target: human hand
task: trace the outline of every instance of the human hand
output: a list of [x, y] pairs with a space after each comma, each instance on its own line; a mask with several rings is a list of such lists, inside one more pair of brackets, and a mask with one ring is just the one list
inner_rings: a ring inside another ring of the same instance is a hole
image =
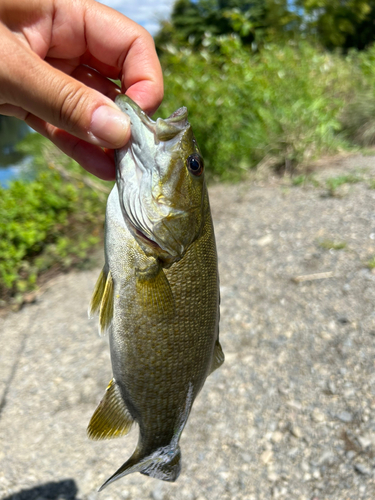
[[161, 68], [155, 51], [153, 40], [146, 30], [118, 12], [92, 0], [0, 0], [0, 114], [15, 116], [26, 121], [28, 125], [46, 137], [90, 172], [103, 179], [110, 180], [116, 176], [112, 149], [122, 147], [130, 138], [130, 123], [128, 118], [112, 101], [121, 90], [109, 79], [121, 79], [122, 90], [150, 115], [156, 110], [163, 97], [163, 84]]

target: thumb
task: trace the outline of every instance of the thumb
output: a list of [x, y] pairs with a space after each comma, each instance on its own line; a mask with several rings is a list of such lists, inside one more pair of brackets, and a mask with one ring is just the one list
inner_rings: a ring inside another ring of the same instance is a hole
[[130, 137], [130, 119], [110, 99], [48, 64], [7, 30], [8, 34], [4, 49], [0, 51], [2, 58], [0, 69], [0, 113], [2, 104], [14, 106], [25, 110], [25, 117], [29, 113], [92, 144], [109, 148], [118, 148], [124, 145]]

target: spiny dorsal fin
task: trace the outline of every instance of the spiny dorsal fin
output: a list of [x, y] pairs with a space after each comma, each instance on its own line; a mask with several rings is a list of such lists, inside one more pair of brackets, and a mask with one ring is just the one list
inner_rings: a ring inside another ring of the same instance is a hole
[[89, 438], [94, 440], [109, 439], [119, 437], [125, 435], [130, 431], [133, 421], [134, 421], [123, 400], [119, 389], [114, 379], [112, 379], [107, 388], [104, 396], [94, 413], [90, 421], [87, 431]]
[[210, 370], [210, 374], [222, 365], [224, 362], [225, 357], [221, 346], [219, 340], [216, 340], [213, 356], [212, 362]]
[[160, 268], [159, 272], [151, 277], [138, 274], [136, 283], [138, 299], [141, 307], [145, 308], [149, 308], [151, 307], [157, 311], [162, 315], [169, 318], [173, 317], [175, 314], [175, 303], [172, 290], [169, 282], [162, 268]]
[[114, 300], [113, 293], [113, 280], [110, 272], [108, 272], [107, 278], [100, 307], [99, 318], [99, 322], [100, 330], [102, 333], [110, 326], [113, 316], [113, 298]]

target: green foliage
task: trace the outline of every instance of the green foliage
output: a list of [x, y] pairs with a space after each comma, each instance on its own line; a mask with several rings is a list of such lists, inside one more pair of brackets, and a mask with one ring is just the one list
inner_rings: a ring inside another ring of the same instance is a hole
[[373, 256], [367, 263], [367, 267], [371, 270], [375, 269], [375, 256]]
[[[99, 193], [89, 188], [81, 181], [66, 180], [56, 170], [51, 160], [51, 154], [56, 162], [60, 160], [60, 168], [63, 163], [70, 164], [73, 171], [77, 168], [73, 161], [68, 159], [48, 145], [46, 140], [33, 133], [23, 144], [22, 150], [35, 153], [34, 165], [35, 171], [33, 180], [18, 180], [11, 183], [8, 189], [0, 188], [0, 298], [6, 300], [13, 295], [25, 292], [34, 288], [40, 275], [52, 267], [66, 269], [84, 260], [92, 247], [100, 240], [105, 208], [103, 199]], [[45, 165], [49, 158], [49, 167]]]
[[238, 34], [244, 44], [252, 44], [255, 48], [268, 42], [277, 42], [281, 40], [304, 38], [332, 50], [338, 48], [347, 51], [351, 48], [365, 49], [375, 41], [375, 0], [196, 0], [176, 0], [170, 20], [162, 23], [160, 30], [156, 37], [156, 45], [160, 53], [164, 50], [164, 45], [185, 46], [189, 41], [197, 47], [202, 44], [206, 32], [214, 36]]
[[375, 0], [297, 0], [296, 4], [303, 9], [303, 16], [306, 22], [302, 25], [306, 35], [312, 35], [324, 46], [330, 49], [339, 48], [348, 49], [354, 47], [362, 50], [374, 42]]
[[361, 146], [368, 147], [375, 145], [375, 93], [373, 89], [369, 89], [363, 92], [358, 92], [353, 101], [348, 104], [344, 110], [341, 118], [342, 128], [348, 138], [356, 144]]
[[[184, 104], [188, 109], [198, 143], [204, 155], [208, 170], [214, 175], [227, 180], [236, 178], [262, 161], [277, 168], [293, 170], [296, 165], [306, 162], [322, 153], [336, 150], [345, 144], [338, 134], [341, 125], [339, 119], [346, 101], [353, 93], [362, 76], [361, 68], [349, 64], [346, 60], [338, 55], [323, 53], [305, 42], [291, 42], [282, 45], [266, 44], [257, 54], [252, 54], [241, 42], [238, 36], [217, 37], [206, 36], [203, 42], [205, 48], [196, 53], [193, 47], [179, 49], [171, 47], [162, 57], [165, 79], [165, 98], [159, 114], [165, 117]], [[220, 53], [215, 50], [219, 45]]]
[[323, 249], [328, 250], [341, 250], [346, 248], [347, 246], [346, 242], [342, 241], [336, 241], [325, 239], [327, 240], [323, 240], [319, 241], [318, 245]]
[[346, 174], [348, 175], [342, 175], [326, 179], [326, 185], [331, 196], [335, 196], [336, 192], [338, 188], [345, 184], [352, 184], [360, 182], [362, 179], [360, 176], [351, 174]]
[[199, 0], [195, 2], [191, 0], [177, 0], [174, 4], [170, 20], [161, 23], [161, 27], [155, 38], [155, 43], [160, 54], [165, 51], [168, 44], [180, 47], [189, 43], [197, 47], [203, 45], [205, 34], [209, 33], [213, 36], [229, 35], [235, 33], [240, 37], [243, 44], [248, 45], [254, 44], [254, 48], [259, 44], [276, 37], [282, 37], [287, 33], [289, 37], [293, 35], [295, 26], [299, 25], [300, 19], [296, 12], [289, 9], [287, 0]]
[[312, 175], [310, 174], [299, 174], [301, 175], [297, 175], [292, 178], [292, 185], [295, 186], [304, 186], [302, 187], [308, 186], [319, 187], [320, 185], [319, 181]]

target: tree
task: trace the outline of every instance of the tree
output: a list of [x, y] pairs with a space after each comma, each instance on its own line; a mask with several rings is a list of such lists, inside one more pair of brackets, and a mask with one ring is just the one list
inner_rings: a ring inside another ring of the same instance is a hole
[[297, 0], [296, 5], [302, 8], [305, 21], [307, 34], [314, 37], [324, 46], [329, 49], [342, 48], [346, 51], [351, 48], [363, 49], [375, 41], [375, 0]]
[[166, 44], [171, 43], [178, 46], [189, 43], [196, 47], [202, 43], [205, 33], [210, 33], [215, 36], [236, 33], [245, 45], [257, 43], [267, 39], [286, 35], [291, 36], [299, 24], [299, 17], [295, 11], [288, 10], [288, 0], [199, 0], [195, 3], [191, 0], [177, 0], [173, 8], [170, 21], [163, 22], [160, 30], [154, 40], [160, 53]]

